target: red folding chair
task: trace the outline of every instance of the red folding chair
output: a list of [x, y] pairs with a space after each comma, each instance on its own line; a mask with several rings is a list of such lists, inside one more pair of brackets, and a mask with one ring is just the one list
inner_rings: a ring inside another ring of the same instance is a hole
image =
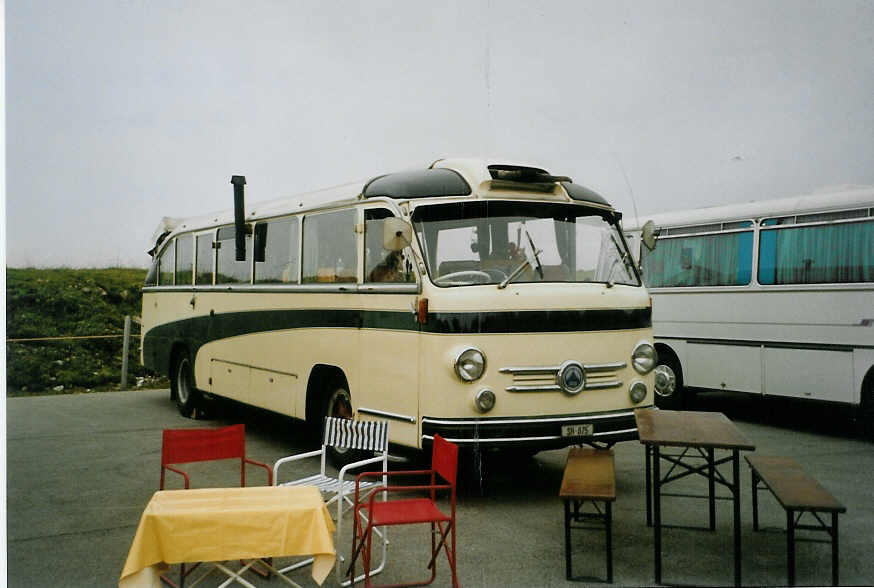
[[[246, 487], [246, 463], [265, 468], [267, 472], [267, 484], [272, 486], [273, 472], [271, 467], [264, 463], [247, 458], [245, 454], [245, 429], [242, 423], [221, 428], [167, 429], [163, 430], [161, 471], [160, 480], [160, 490], [165, 490], [165, 472], [169, 470], [183, 476], [185, 489], [190, 488], [190, 478], [186, 472], [174, 466], [180, 464], [228, 459], [240, 459], [240, 487]], [[180, 586], [184, 585], [185, 577], [193, 571], [198, 564], [187, 568], [183, 562], [180, 571]], [[161, 579], [172, 587], [178, 585], [162, 574]]]
[[[431, 470], [396, 471], [392, 472], [366, 472], [359, 475], [356, 481], [354, 514], [353, 553], [347, 574], [354, 582], [356, 561], [360, 554], [364, 570], [365, 587], [370, 587], [370, 570], [372, 535], [376, 527], [429, 523], [431, 527], [431, 558], [427, 566], [431, 571], [430, 579], [420, 582], [397, 584], [392, 586], [420, 586], [432, 583], [436, 576], [437, 557], [442, 549], [446, 554], [452, 576], [452, 587], [458, 587], [456, 564], [456, 487], [458, 452], [458, 446], [448, 441], [435, 434], [433, 442]], [[364, 477], [385, 476], [389, 478], [404, 476], [429, 476], [429, 484], [398, 486], [379, 486], [368, 492], [366, 496], [361, 496], [359, 485]], [[426, 497], [404, 498], [380, 501], [375, 500], [378, 494], [400, 493], [425, 493]], [[437, 502], [437, 493], [448, 491], [450, 509], [448, 515], [439, 509]]]

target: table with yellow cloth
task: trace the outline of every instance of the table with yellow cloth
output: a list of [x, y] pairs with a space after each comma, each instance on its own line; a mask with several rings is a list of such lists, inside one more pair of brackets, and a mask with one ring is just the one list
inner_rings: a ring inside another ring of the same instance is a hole
[[334, 523], [317, 488], [304, 486], [279, 487], [218, 488], [157, 491], [143, 513], [119, 581], [120, 588], [139, 586], [160, 586], [159, 574], [167, 565], [185, 562], [217, 562], [230, 560], [313, 555], [312, 577], [318, 584], [322, 583], [334, 564], [336, 555], [333, 540]]

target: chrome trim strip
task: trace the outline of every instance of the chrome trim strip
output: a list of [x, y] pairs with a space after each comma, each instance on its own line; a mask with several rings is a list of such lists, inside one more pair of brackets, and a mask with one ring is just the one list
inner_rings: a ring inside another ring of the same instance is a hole
[[258, 370], [277, 374], [291, 376], [289, 377], [299, 378], [298, 374], [268, 368], [260, 367], [256, 365], [248, 364], [217, 358], [211, 358], [210, 362], [218, 362], [226, 364]]
[[560, 366], [553, 366], [549, 367], [504, 367], [499, 370], [500, 373], [510, 373], [515, 375], [550, 374], [554, 374], [559, 370]]
[[634, 409], [624, 411], [593, 415], [583, 415], [567, 417], [558, 417], [515, 419], [498, 420], [494, 418], [489, 418], [485, 420], [480, 420], [460, 419], [454, 420], [438, 419], [426, 417], [422, 419], [422, 424], [455, 425], [493, 425], [526, 424], [564, 423], [568, 422], [583, 421], [606, 419], [621, 417], [633, 417], [634, 413]]
[[561, 387], [552, 383], [551, 385], [547, 385], [513, 386], [509, 386], [505, 388], [506, 391], [511, 392], [550, 392], [561, 391]]
[[395, 420], [403, 421], [412, 424], [416, 424], [416, 418], [410, 416], [387, 412], [375, 409], [365, 408], [367, 407], [359, 407], [358, 412], [364, 414], [375, 416], [379, 416]]
[[[478, 438], [474, 439], [468, 438], [446, 438], [446, 440], [457, 444], [461, 444], [494, 443], [523, 442], [532, 441], [546, 441], [562, 439], [572, 439], [569, 437], [564, 437], [560, 436], [517, 437], [513, 438]], [[596, 437], [613, 436], [618, 434], [633, 433], [639, 431], [635, 428], [630, 429], [616, 430], [592, 434], [592, 438]], [[423, 434], [421, 439], [426, 440], [433, 441], [433, 436]]]
[[622, 381], [615, 381], [596, 382], [592, 383], [587, 381], [585, 388], [587, 390], [602, 389], [606, 389], [620, 387], [622, 386]]
[[615, 363], [595, 364], [584, 364], [584, 369], [588, 372], [592, 372], [609, 371], [623, 369], [627, 366], [627, 362], [613, 362]]

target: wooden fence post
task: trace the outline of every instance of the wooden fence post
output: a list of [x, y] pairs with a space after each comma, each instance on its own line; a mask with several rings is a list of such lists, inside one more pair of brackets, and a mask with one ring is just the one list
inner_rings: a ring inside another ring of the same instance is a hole
[[126, 314], [124, 322], [124, 329], [123, 352], [121, 378], [121, 389], [123, 390], [127, 387], [128, 371], [128, 365], [129, 345], [131, 326], [131, 316]]

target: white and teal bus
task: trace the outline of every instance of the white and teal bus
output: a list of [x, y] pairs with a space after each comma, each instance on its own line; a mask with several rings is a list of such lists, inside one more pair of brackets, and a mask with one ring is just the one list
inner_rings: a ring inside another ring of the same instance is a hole
[[[684, 392], [693, 389], [721, 390], [840, 403], [856, 407], [862, 428], [874, 434], [874, 187], [858, 187], [802, 196], [657, 214], [640, 220], [652, 220], [658, 235], [655, 250], [641, 249], [644, 280], [652, 295], [654, 332], [660, 361], [656, 373], [657, 405], [682, 407]], [[633, 240], [639, 235], [640, 225], [629, 223], [626, 234]]]
[[537, 167], [466, 160], [442, 160], [424, 168], [379, 176], [367, 181], [255, 205], [246, 211], [242, 196], [244, 177], [233, 177], [238, 204], [233, 210], [182, 220], [164, 219], [153, 247], [154, 262], [143, 291], [142, 362], [171, 379], [171, 395], [182, 413], [190, 416], [207, 397], [225, 397], [317, 424], [327, 415], [389, 420], [391, 442], [419, 449], [438, 433], [459, 445], [538, 450], [585, 442], [610, 444], [637, 436], [633, 409], [652, 405], [655, 356], [652, 340], [650, 300], [624, 240], [619, 213], [598, 194]]

